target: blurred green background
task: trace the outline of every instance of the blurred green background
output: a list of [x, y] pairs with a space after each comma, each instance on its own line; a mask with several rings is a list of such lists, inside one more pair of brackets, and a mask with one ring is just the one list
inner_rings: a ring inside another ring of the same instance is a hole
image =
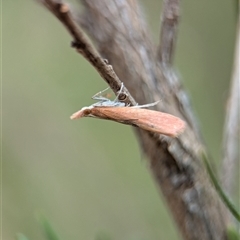
[[[90, 97], [95, 93], [105, 88], [105, 84], [90, 64], [69, 47], [71, 39], [61, 24], [42, 6], [31, 0], [13, 1], [4, 0], [2, 4], [3, 67], [3, 150], [2, 154], [3, 192], [3, 240], [15, 239], [15, 233], [22, 232], [31, 239], [45, 239], [36, 217], [40, 212], [46, 216], [63, 239], [93, 239], [99, 234], [104, 232], [116, 240], [149, 240], [160, 239], [175, 240], [181, 238], [178, 234], [162, 198], [156, 189], [131, 127], [110, 122], [87, 118], [77, 121], [70, 121], [69, 117], [74, 111], [93, 103]], [[217, 164], [221, 156], [222, 132], [226, 102], [231, 75], [235, 36], [236, 9], [233, 1], [186, 1], [182, 2], [182, 13], [175, 65], [191, 98], [206, 143]], [[141, 1], [146, 17], [154, 36], [154, 42], [158, 41], [161, 1]], [[72, 3], [76, 6], [76, 1]]]

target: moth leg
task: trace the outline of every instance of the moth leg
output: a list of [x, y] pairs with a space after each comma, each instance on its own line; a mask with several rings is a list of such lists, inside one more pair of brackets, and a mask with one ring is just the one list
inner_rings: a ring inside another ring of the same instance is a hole
[[96, 100], [105, 101], [109, 101], [109, 99], [102, 96], [102, 92], [103, 93], [109, 89], [109, 87], [97, 93], [93, 96], [92, 95], [92, 99]]

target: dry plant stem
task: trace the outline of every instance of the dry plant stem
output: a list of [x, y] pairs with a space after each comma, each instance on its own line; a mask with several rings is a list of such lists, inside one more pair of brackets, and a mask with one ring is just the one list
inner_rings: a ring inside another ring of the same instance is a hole
[[[103, 59], [95, 49], [85, 34], [78, 25], [75, 20], [73, 14], [72, 14], [68, 5], [59, 0], [38, 0], [45, 6], [59, 19], [66, 28], [73, 38], [72, 46], [92, 64], [102, 77], [116, 94], [120, 90], [121, 86], [121, 81], [115, 73], [111, 65], [108, 64], [106, 59]], [[136, 102], [125, 87], [121, 90], [125, 97], [123, 100], [126, 104], [131, 105], [136, 105]]]
[[240, 39], [240, 17], [237, 27], [237, 34], [236, 43], [235, 58], [233, 70], [232, 82], [230, 92], [227, 108], [224, 133], [223, 153], [222, 172], [222, 184], [225, 191], [231, 196], [233, 195], [233, 187], [237, 187], [236, 184], [239, 184], [236, 174], [239, 169], [239, 146], [240, 138], [239, 140], [240, 132], [240, 73]]
[[[85, 7], [85, 11], [79, 21], [96, 43], [100, 52], [113, 66], [117, 74], [121, 78], [134, 97], [141, 104], [163, 100], [155, 109], [161, 111], [166, 112], [182, 118], [188, 123], [188, 129], [177, 139], [173, 139], [141, 130], [137, 128], [135, 129], [140, 143], [149, 160], [150, 169], [156, 181], [156, 185], [162, 192], [184, 239], [219, 240], [226, 239], [224, 212], [224, 207], [209, 180], [199, 156], [201, 145], [192, 115], [187, 110], [189, 106], [179, 80], [172, 70], [165, 69], [163, 73], [156, 56], [156, 49], [152, 43], [139, 7], [135, 0], [114, 0], [110, 1], [106, 0], [97, 1], [93, 0], [81, 0]], [[52, 6], [57, 3], [49, 0], [41, 1], [58, 17], [72, 35], [76, 46], [87, 40], [76, 37], [74, 20], [69, 11], [65, 17]], [[165, 54], [171, 63], [172, 53]], [[96, 67], [96, 61], [89, 61]], [[85, 51], [85, 45], [79, 52]], [[98, 69], [101, 75], [105, 78], [102, 72]], [[117, 90], [121, 89], [119, 84]]]
[[[103, 56], [109, 59], [119, 77], [124, 80], [125, 84], [135, 99], [141, 104], [148, 102], [153, 102], [161, 98], [162, 102], [155, 107], [159, 110], [168, 112], [185, 120], [189, 126], [185, 133], [175, 140], [154, 134], [150, 134], [142, 130], [136, 129], [139, 141], [149, 160], [150, 169], [156, 181], [157, 185], [162, 192], [184, 239], [200, 239], [213, 240], [226, 239], [225, 230], [224, 207], [217, 194], [210, 182], [200, 159], [198, 150], [201, 146], [193, 117], [185, 110], [190, 106], [182, 105], [188, 102], [177, 77], [171, 70], [167, 70], [163, 73], [156, 59], [156, 49], [151, 42], [140, 10], [136, 1], [132, 0], [119, 1], [115, 0], [111, 1], [104, 0], [100, 1], [88, 0], [82, 0], [85, 9], [80, 22], [97, 44], [100, 51]], [[172, 53], [166, 54], [170, 56]]]
[[164, 0], [163, 5], [163, 11], [161, 17], [161, 27], [160, 40], [160, 44], [158, 50], [158, 58], [159, 62], [163, 65], [171, 66], [173, 62], [174, 52], [177, 39], [177, 33], [179, 20], [180, 4], [180, 0]]

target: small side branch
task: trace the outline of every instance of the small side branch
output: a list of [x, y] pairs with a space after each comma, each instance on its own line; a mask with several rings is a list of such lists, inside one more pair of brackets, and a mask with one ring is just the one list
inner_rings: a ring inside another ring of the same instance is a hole
[[240, 65], [240, 29], [239, 31], [240, 25], [240, 18], [237, 27], [237, 36], [236, 43], [235, 60], [233, 70], [232, 83], [227, 108], [226, 118], [225, 123], [224, 136], [223, 153], [224, 153], [222, 165], [222, 184], [226, 192], [231, 196], [233, 193], [233, 187], [237, 169], [239, 169], [238, 163], [239, 155], [239, 151], [240, 119], [240, 69], [239, 71]]
[[164, 0], [163, 13], [162, 12], [161, 26], [160, 41], [158, 51], [158, 58], [159, 62], [163, 65], [172, 66], [172, 65], [174, 54], [175, 47], [177, 39], [177, 33], [179, 20], [180, 4], [180, 0]]
[[[111, 65], [109, 65], [107, 60], [102, 58], [92, 44], [86, 35], [81, 29], [76, 22], [73, 15], [70, 10], [69, 6], [67, 4], [60, 1], [50, 0], [40, 0], [40, 2], [50, 10], [62, 23], [66, 28], [70, 34], [73, 38], [72, 46], [92, 64], [99, 73], [103, 79], [104, 79], [114, 92], [117, 96], [117, 93], [120, 89], [122, 83], [114, 71]], [[124, 94], [124, 98], [122, 101], [129, 105], [136, 105], [136, 102], [124, 86], [121, 92]]]

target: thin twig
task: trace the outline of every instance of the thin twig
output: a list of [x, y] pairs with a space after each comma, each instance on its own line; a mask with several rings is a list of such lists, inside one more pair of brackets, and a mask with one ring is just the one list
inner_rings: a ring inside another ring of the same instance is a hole
[[178, 27], [180, 10], [180, 0], [164, 0], [162, 18], [161, 22], [161, 26], [160, 41], [158, 51], [158, 59], [161, 64], [169, 66], [172, 65], [173, 61], [175, 47], [177, 40]]
[[[117, 96], [117, 93], [120, 89], [122, 83], [114, 71], [111, 65], [109, 65], [107, 60], [102, 58], [91, 43], [87, 36], [81, 29], [74, 18], [73, 14], [71, 12], [69, 6], [65, 3], [60, 2], [62, 1], [52, 0], [39, 0], [59, 19], [66, 28], [73, 38], [72, 46], [91, 63], [111, 88]], [[136, 105], [136, 102], [130, 94], [126, 87], [123, 87], [120, 100], [126, 103], [126, 105]]]

